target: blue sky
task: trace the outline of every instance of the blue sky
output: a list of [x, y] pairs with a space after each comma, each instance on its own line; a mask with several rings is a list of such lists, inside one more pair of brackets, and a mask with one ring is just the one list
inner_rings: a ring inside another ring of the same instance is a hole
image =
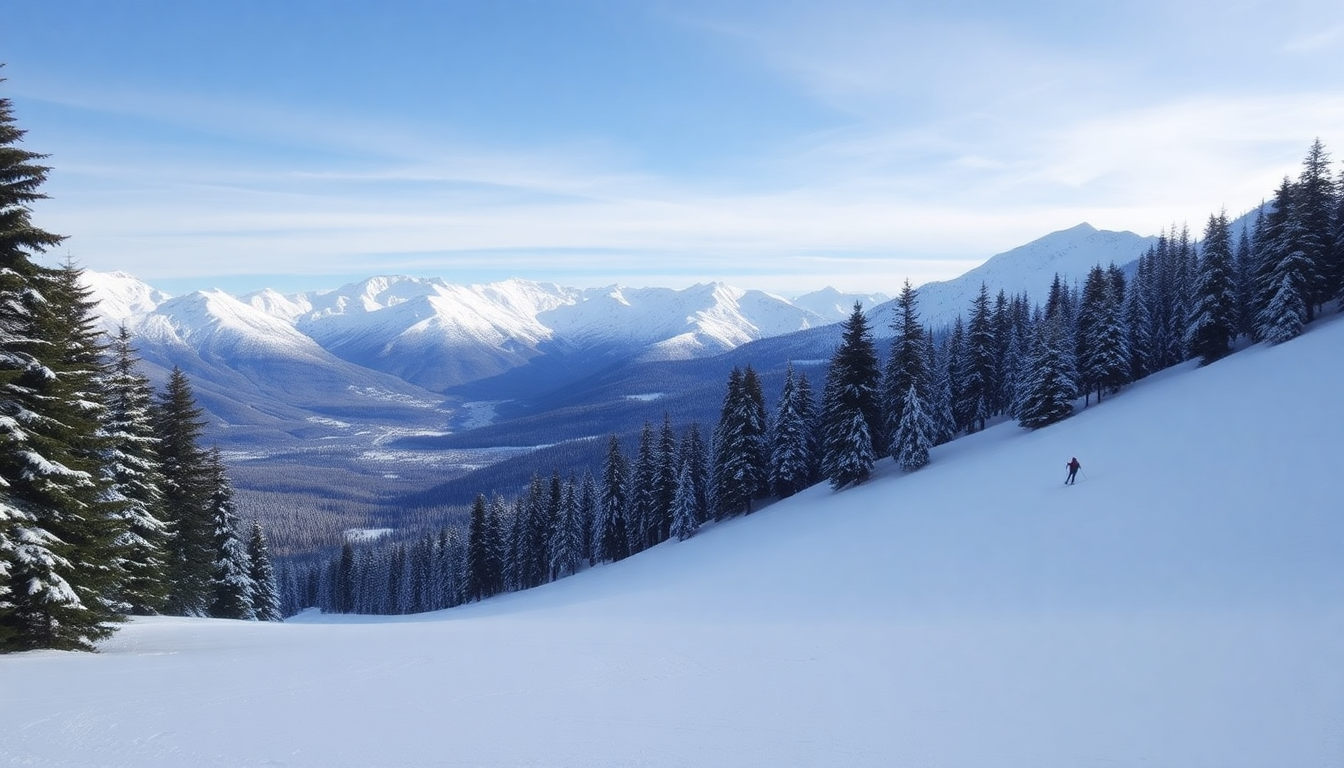
[[903, 282], [951, 278], [1001, 251], [1079, 223], [1149, 235], [1176, 223], [1200, 232], [1210, 212], [1249, 210], [1297, 168], [1314, 138], [1344, 158], [1344, 5], [1334, 0], [1103, 2], [790, 2], [582, 0], [305, 0], [232, 2], [7, 0], [0, 9], [1, 93], [11, 99], [28, 149], [49, 154], [53, 170], [35, 222], [71, 238], [53, 257], [99, 271], [126, 270], [171, 293], [216, 286], [230, 290], [331, 288], [373, 274], [433, 275], [462, 284], [520, 277], [572, 285], [684, 286], [712, 279], [791, 295], [823, 287], [894, 294]]

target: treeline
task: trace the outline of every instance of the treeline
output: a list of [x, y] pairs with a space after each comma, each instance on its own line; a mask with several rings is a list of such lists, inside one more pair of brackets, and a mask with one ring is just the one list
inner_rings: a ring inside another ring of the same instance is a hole
[[140, 373], [127, 331], [110, 340], [95, 328], [94, 305], [76, 267], [47, 268], [32, 260], [65, 239], [32, 226], [29, 213], [50, 168], [39, 163], [45, 157], [18, 148], [24, 132], [14, 126], [9, 99], [0, 99], [0, 653], [43, 648], [90, 650], [130, 614], [160, 613], [279, 620], [279, 598], [262, 530], [254, 523], [248, 537], [240, 534], [232, 493], [218, 450], [204, 450], [199, 443], [204, 424], [185, 375], [176, 369], [163, 392], [155, 393]]
[[1029, 429], [1045, 427], [1140, 378], [1192, 359], [1205, 366], [1231, 353], [1242, 340], [1281, 343], [1301, 333], [1308, 322], [1344, 298], [1344, 181], [1331, 178], [1328, 155], [1319, 141], [1313, 144], [1297, 180], [1287, 179], [1249, 225], [1234, 233], [1224, 213], [1212, 214], [1198, 243], [1185, 228], [1163, 233], [1129, 274], [1116, 265], [1092, 267], [1081, 287], [1055, 277], [1043, 306], [983, 286], [964, 316], [938, 335], [918, 320], [918, 292], [907, 283], [898, 298], [890, 348], [882, 361], [862, 307], [856, 304], [830, 362], [819, 399], [806, 375], [788, 368], [777, 400], [769, 407], [751, 365], [730, 372], [718, 423], [707, 443], [694, 421], [678, 433], [666, 416], [660, 429], [647, 422], [631, 455], [612, 435], [601, 470], [533, 480], [515, 500], [477, 495], [467, 528], [448, 527], [414, 542], [381, 547], [347, 544], [338, 557], [295, 570], [286, 577], [288, 609], [311, 605], [338, 612], [395, 613], [439, 609], [545, 583], [598, 563], [620, 560], [671, 538], [686, 539], [707, 523], [750, 512], [762, 502], [791, 495], [823, 479], [836, 490], [868, 479], [878, 458], [889, 457], [906, 472], [928, 464], [931, 447], [1007, 418]]

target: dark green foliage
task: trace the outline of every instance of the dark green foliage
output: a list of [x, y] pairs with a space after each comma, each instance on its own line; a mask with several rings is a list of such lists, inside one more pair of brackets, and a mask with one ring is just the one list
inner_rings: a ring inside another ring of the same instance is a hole
[[1062, 420], [1073, 412], [1072, 400], [1077, 396], [1076, 376], [1073, 355], [1074, 342], [1063, 317], [1057, 314], [1055, 319], [1042, 321], [1037, 327], [1026, 375], [1022, 383], [1021, 399], [1018, 408], [1020, 426], [1036, 429]]
[[[775, 495], [781, 498], [787, 497], [813, 484], [816, 459], [814, 406], [809, 394], [795, 377], [793, 366], [789, 365], [772, 422], [770, 442], [769, 485]], [[804, 374], [800, 381], [807, 380]]]
[[249, 563], [246, 547], [239, 535], [237, 515], [230, 486], [219, 450], [215, 448], [207, 454], [207, 476], [210, 489], [208, 507], [212, 524], [214, 557], [210, 589], [211, 593], [208, 614], [214, 618], [254, 619], [252, 586]]
[[148, 379], [137, 372], [137, 362], [129, 333], [123, 325], [111, 346], [109, 363], [102, 382], [106, 403], [103, 473], [109, 485], [109, 499], [125, 527], [116, 544], [124, 578], [113, 599], [129, 613], [143, 615], [159, 613], [164, 609], [169, 589], [166, 553], [168, 530], [162, 519], [161, 475], [151, 410], [153, 395]]
[[[918, 294], [907, 279], [898, 300], [897, 310], [892, 326], [893, 334], [891, 351], [881, 383], [883, 409], [886, 415], [888, 431], [894, 436], [899, 427], [907, 391], [913, 385], [927, 402], [932, 387], [931, 374], [925, 330], [918, 317]], [[894, 456], [896, 448], [893, 440], [892, 451]]]
[[822, 472], [835, 489], [866, 480], [869, 476], [880, 446], [885, 447], [885, 440], [881, 439], [884, 428], [879, 399], [880, 371], [870, 331], [860, 304], [856, 303], [852, 314], [845, 324], [841, 343], [832, 358], [823, 393], [820, 419], [822, 434]]
[[932, 436], [933, 425], [926, 412], [926, 408], [914, 384], [908, 387], [902, 406], [902, 415], [893, 440], [893, 457], [899, 467], [908, 471], [916, 470], [928, 464], [930, 459], [929, 452], [933, 444]]
[[599, 562], [622, 560], [630, 554], [626, 520], [628, 509], [628, 464], [615, 435], [610, 437], [607, 458], [603, 468], [603, 475], [600, 488], [599, 519], [596, 558]]
[[1231, 350], [1231, 342], [1237, 332], [1237, 294], [1234, 279], [1234, 268], [1230, 233], [1225, 214], [1210, 217], [1206, 228], [1193, 296], [1192, 312], [1188, 325], [1186, 343], [1190, 354], [1199, 357], [1201, 365], [1207, 365], [1227, 355]]
[[261, 621], [283, 621], [283, 614], [280, 604], [280, 596], [275, 573], [262, 527], [259, 523], [253, 521], [247, 547], [249, 574], [252, 590], [252, 606], [254, 618]]
[[203, 412], [196, 404], [190, 383], [185, 374], [175, 367], [158, 399], [155, 417], [155, 430], [159, 445], [160, 469], [163, 479], [163, 501], [164, 517], [174, 535], [169, 540], [169, 569], [171, 589], [165, 611], [174, 615], [205, 615], [212, 596], [211, 589], [215, 557], [214, 526], [210, 508], [210, 495], [213, 490], [206, 453], [199, 446], [204, 429]]
[[1076, 340], [1076, 352], [1079, 386], [1086, 398], [1095, 393], [1099, 403], [1105, 393], [1115, 393], [1128, 381], [1132, 363], [1129, 348], [1129, 332], [1124, 320], [1123, 298], [1125, 291], [1124, 275], [1113, 264], [1108, 271], [1097, 265], [1090, 270], [1080, 302]]
[[492, 550], [496, 545], [490, 539], [492, 533], [487, 518], [487, 504], [485, 494], [479, 494], [472, 506], [468, 535], [466, 573], [466, 600], [473, 601], [484, 599], [492, 595], [496, 579], [491, 569], [495, 566]]
[[972, 304], [971, 316], [955, 366], [955, 376], [957, 397], [953, 409], [958, 425], [968, 433], [983, 429], [987, 420], [996, 414], [994, 402], [998, 388], [998, 372], [996, 368], [996, 354], [997, 344], [989, 301], [988, 286], [982, 283], [979, 293]]
[[50, 168], [40, 163], [44, 156], [19, 148], [25, 133], [15, 125], [10, 99], [0, 97], [0, 650], [55, 649], [91, 649], [122, 617], [123, 604], [116, 600], [123, 583], [118, 543], [126, 525], [117, 513], [101, 464], [103, 399], [98, 387], [102, 372], [101, 349], [92, 328], [92, 307], [73, 267], [53, 271], [32, 262], [64, 238], [33, 226], [30, 216], [33, 204], [46, 197], [40, 191]]
[[764, 400], [758, 377], [749, 364], [744, 370], [734, 368], [730, 373], [719, 420], [714, 436], [712, 469], [713, 513], [717, 519], [751, 511], [752, 500], [768, 492], [768, 429]]

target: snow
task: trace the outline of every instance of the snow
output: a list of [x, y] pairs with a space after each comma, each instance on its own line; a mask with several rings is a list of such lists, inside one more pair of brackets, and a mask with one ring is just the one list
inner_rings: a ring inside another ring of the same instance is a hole
[[[1343, 319], [1331, 319], [1278, 348], [1255, 347], [1200, 370], [1188, 365], [1150, 378], [1062, 423], [1031, 433], [1007, 423], [933, 450], [930, 466], [905, 475], [884, 459], [868, 483], [835, 493], [823, 484], [757, 512], [541, 588], [435, 614], [389, 618], [302, 615], [282, 625], [186, 618], [135, 619], [92, 654], [39, 652], [0, 657], [0, 766], [154, 767], [159, 766], [922, 766], [1219, 768], [1338, 767], [1344, 759], [1344, 525], [1339, 503]], [[1077, 486], [1063, 487], [1065, 461], [1075, 454], [1083, 464]]]

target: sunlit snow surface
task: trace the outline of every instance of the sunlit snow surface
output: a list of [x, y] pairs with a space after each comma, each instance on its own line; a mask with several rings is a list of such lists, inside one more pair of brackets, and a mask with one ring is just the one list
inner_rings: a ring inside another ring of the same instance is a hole
[[[1062, 424], [1032, 433], [1008, 423], [934, 451], [932, 466], [905, 476], [884, 461], [872, 482], [836, 494], [822, 486], [743, 518], [540, 589], [441, 613], [394, 619], [304, 616], [283, 625], [180, 619], [136, 620], [93, 655], [47, 652], [0, 657], [0, 766], [192, 766], [842, 766], [1334, 768], [1344, 764], [1344, 388], [1344, 321], [1333, 320], [1276, 349], [1254, 348], [1202, 370], [1186, 366], [1150, 379]], [[1064, 463], [1075, 454], [1084, 464], [1077, 486], [1063, 487]]]

